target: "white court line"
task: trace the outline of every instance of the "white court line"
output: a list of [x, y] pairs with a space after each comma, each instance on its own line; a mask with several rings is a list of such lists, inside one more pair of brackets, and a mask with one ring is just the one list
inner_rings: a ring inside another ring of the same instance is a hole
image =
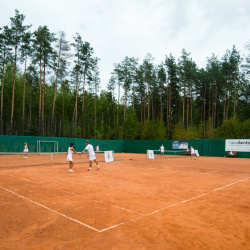
[[207, 195], [213, 192], [217, 192], [216, 191], [224, 189], [228, 187], [236, 184], [246, 180], [250, 178], [250, 177], [248, 177], [244, 179], [238, 181], [224, 186], [210, 191], [197, 196], [191, 198], [172, 205], [170, 205], [161, 209], [160, 209], [148, 214], [145, 214], [145, 216], [151, 215], [164, 210], [171, 207], [183, 204], [184, 203], [194, 200]]
[[[123, 210], [133, 213], [143, 215], [145, 215], [139, 212], [135, 212], [135, 211], [124, 208], [111, 204], [96, 200], [94, 200], [88, 199], [91, 201], [104, 204], [110, 206]], [[86, 198], [85, 196], [70, 192], [66, 191], [65, 190], [53, 187], [48, 187], [62, 192], [63, 192], [73, 195], [81, 197]], [[30, 182], [37, 184], [40, 184], [41, 182], [42, 181], [38, 182], [34, 182], [27, 179], [21, 178], [13, 175], [7, 174], [5, 174], [13, 177], [14, 177], [18, 179], [24, 180]]]
[[17, 177], [13, 175], [4, 173], [6, 175], [10, 176], [24, 180], [32, 183], [36, 183], [37, 185], [37, 182], [32, 181], [28, 179]]
[[[68, 181], [66, 180], [71, 180], [71, 178], [56, 178], [58, 179], [53, 179], [49, 181], [40, 181], [36, 183], [50, 183], [52, 181], [63, 180]], [[102, 175], [104, 175], [102, 173], [97, 175], [82, 176], [79, 178], [88, 178], [97, 176]], [[69, 175], [74, 175], [71, 173], [69, 173]]]
[[86, 224], [74, 219], [54, 210], [47, 207], [26, 197], [25, 197], [14, 192], [1, 186], [0, 187], [1, 188], [6, 191], [11, 193], [19, 197], [27, 200], [31, 202], [48, 210], [52, 212], [62, 216], [81, 225], [82, 225], [97, 232], [99, 232], [101, 231], [97, 229]]
[[[40, 205], [45, 208], [59, 214], [76, 222], [92, 229], [100, 233], [106, 231], [110, 230], [119, 226], [126, 224], [130, 222], [135, 221], [140, 219], [157, 213], [167, 209], [173, 207], [180, 205], [207, 195], [213, 192], [224, 189], [228, 187], [244, 181], [249, 179], [250, 177], [248, 177], [246, 178], [238, 181], [213, 190], [202, 194], [191, 198], [183, 201], [179, 203], [173, 204], [158, 210], [152, 212], [147, 214], [143, 214], [140, 216], [134, 219], [124, 222], [117, 224], [107, 228], [101, 229], [103, 230], [98, 230], [87, 225], [64, 215], [54, 210], [52, 210], [42, 205], [31, 200], [30, 201], [35, 203], [36, 204]], [[29, 199], [19, 195], [9, 190], [5, 189], [6, 190], [15, 194], [28, 200], [30, 200]], [[2, 188], [1, 185], [0, 188]], [[66, 190], [65, 192], [67, 192]]]
[[219, 190], [224, 189], [235, 184], [242, 182], [250, 178], [250, 177], [248, 177], [244, 179], [238, 181], [224, 186], [205, 193], [198, 196], [193, 197], [189, 199], [183, 201], [179, 203], [173, 204], [158, 210], [152, 212], [147, 214], [145, 214], [139, 217], [126, 222], [121, 223], [101, 230], [98, 232], [102, 232], [107, 231], [122, 225], [126, 224], [130, 222], [135, 221], [140, 219], [157, 213], [172, 207], [174, 207], [182, 204], [199, 198], [207, 195], [213, 192], [215, 192]]

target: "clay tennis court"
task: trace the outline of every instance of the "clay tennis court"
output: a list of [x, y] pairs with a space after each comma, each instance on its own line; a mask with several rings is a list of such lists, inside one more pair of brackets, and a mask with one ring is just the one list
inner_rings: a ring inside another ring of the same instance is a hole
[[[146, 160], [144, 154], [115, 154], [116, 161], [107, 163], [101, 162], [101, 171], [96, 171], [95, 165], [92, 172], [87, 172], [88, 163], [75, 164], [73, 174], [68, 173], [66, 164], [59, 164], [30, 167], [7, 167], [11, 160], [0, 157], [1, 163], [0, 173], [0, 200], [1, 208], [0, 219], [1, 223], [0, 232], [1, 237], [0, 249], [250, 249], [250, 159], [203, 157], [193, 160], [186, 156], [176, 158], [165, 156], [164, 159]], [[37, 156], [34, 164], [43, 160]], [[26, 160], [20, 156], [20, 161]]]

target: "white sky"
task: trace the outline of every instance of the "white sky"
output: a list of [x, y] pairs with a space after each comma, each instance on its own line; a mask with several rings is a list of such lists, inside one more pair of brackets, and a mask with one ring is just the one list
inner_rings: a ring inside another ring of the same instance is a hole
[[68, 1], [62, 0], [0, 0], [1, 11], [0, 20], [0, 27], [11, 24], [9, 18], [15, 16], [15, 8], [26, 16], [25, 24], [32, 24], [32, 31], [43, 25], [47, 25], [51, 32], [57, 33], [61, 30], [66, 32], [68, 41], [72, 42], [76, 32], [80, 34], [84, 41], [88, 41], [94, 49], [95, 55], [101, 59], [99, 65], [102, 88], [104, 89], [110, 77], [110, 72], [114, 69], [113, 64], [121, 62], [125, 56], [139, 58], [141, 64], [147, 53], [151, 53], [157, 64], [165, 60], [165, 56], [171, 53], [177, 59], [181, 56], [181, 51], [184, 47], [187, 52], [191, 52], [191, 56], [200, 68], [206, 66], [206, 58], [211, 56], [213, 52], [221, 58], [225, 53], [227, 49], [232, 49], [233, 45], [244, 54], [244, 46], [250, 39], [250, 0], [128, 0], [124, 1], [114, 0], [72, 0]]

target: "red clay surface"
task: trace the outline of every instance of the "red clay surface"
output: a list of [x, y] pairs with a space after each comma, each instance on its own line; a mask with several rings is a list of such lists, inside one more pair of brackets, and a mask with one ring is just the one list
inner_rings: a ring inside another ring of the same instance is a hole
[[[74, 165], [74, 174], [68, 173], [66, 164], [15, 168], [0, 168], [0, 233], [1, 237], [0, 249], [250, 249], [250, 159], [202, 157], [192, 161], [187, 155], [180, 158], [164, 157], [164, 159], [146, 160], [144, 154], [115, 154], [116, 161], [108, 163], [101, 163], [101, 170], [97, 171], [94, 164], [92, 172], [87, 172], [88, 163]], [[4, 162], [4, 158], [0, 156], [1, 166], [7, 166], [9, 161]], [[41, 156], [37, 156], [36, 163], [42, 160]]]

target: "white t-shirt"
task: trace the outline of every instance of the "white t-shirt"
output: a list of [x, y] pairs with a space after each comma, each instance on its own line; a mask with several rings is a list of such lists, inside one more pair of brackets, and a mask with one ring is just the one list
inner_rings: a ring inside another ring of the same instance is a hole
[[73, 161], [72, 157], [73, 151], [70, 149], [73, 147], [70, 147], [68, 148], [67, 161]]
[[161, 146], [160, 148], [161, 152], [164, 152], [164, 146]]
[[194, 148], [191, 147], [191, 154], [195, 154], [195, 152]]
[[28, 150], [28, 146], [26, 144], [24, 147], [24, 151], [22, 151], [26, 153], [30, 150]]
[[88, 151], [90, 157], [91, 156], [95, 156], [95, 154], [93, 146], [90, 144], [88, 144], [85, 149]]

